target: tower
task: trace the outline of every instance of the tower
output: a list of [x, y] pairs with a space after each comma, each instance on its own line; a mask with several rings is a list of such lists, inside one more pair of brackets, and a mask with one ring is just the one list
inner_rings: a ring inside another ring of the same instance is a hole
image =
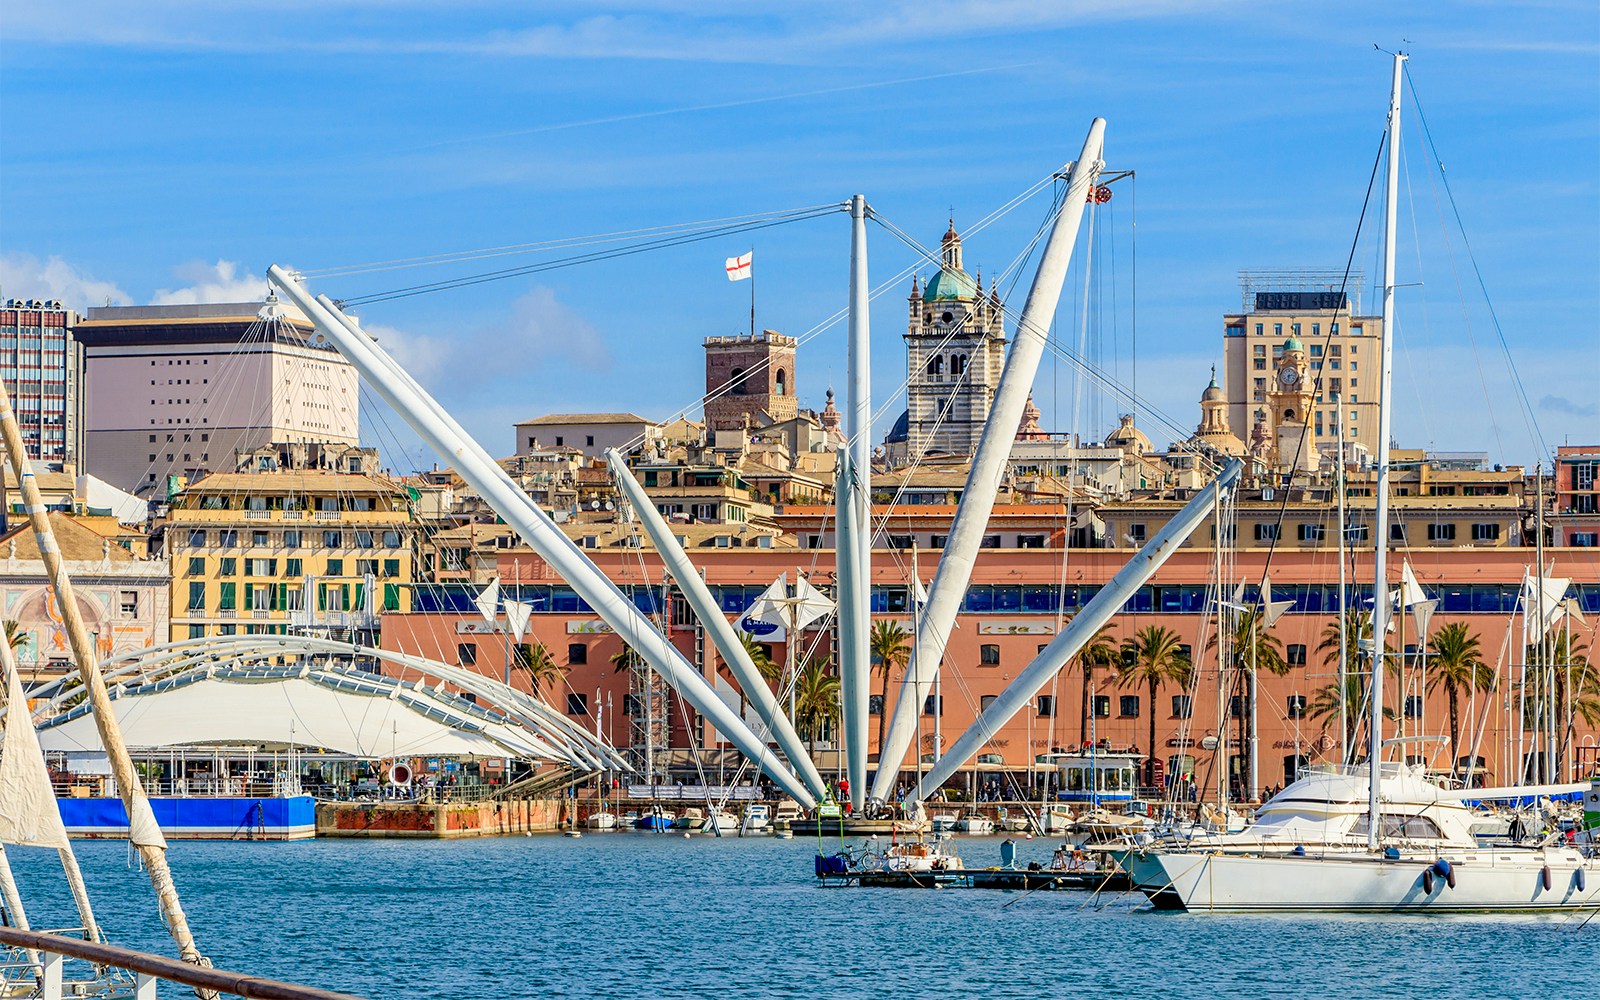
[[1189, 442], [1208, 447], [1228, 456], [1242, 456], [1248, 451], [1244, 442], [1232, 432], [1228, 415], [1230, 404], [1223, 391], [1216, 382], [1215, 366], [1213, 366], [1210, 384], [1204, 391], [1200, 400], [1202, 414], [1200, 423]]
[[1002, 308], [997, 289], [984, 293], [981, 276], [975, 278], [964, 271], [961, 240], [952, 223], [941, 241], [941, 269], [921, 288], [915, 279], [908, 300], [909, 323], [905, 337], [908, 357], [908, 406], [906, 418], [906, 458], [911, 461], [926, 453], [945, 453], [966, 457], [974, 452], [987, 418], [1004, 363], [1005, 339]]
[[798, 413], [794, 384], [797, 340], [769, 329], [754, 337], [745, 335], [706, 338], [704, 342], [706, 373], [704, 412], [708, 432], [733, 431], [793, 419]]
[[1320, 454], [1311, 435], [1310, 417], [1314, 395], [1310, 365], [1301, 341], [1292, 335], [1283, 345], [1281, 357], [1267, 394], [1268, 413], [1275, 431], [1273, 439], [1276, 450], [1276, 469], [1285, 472], [1315, 472], [1319, 466]]

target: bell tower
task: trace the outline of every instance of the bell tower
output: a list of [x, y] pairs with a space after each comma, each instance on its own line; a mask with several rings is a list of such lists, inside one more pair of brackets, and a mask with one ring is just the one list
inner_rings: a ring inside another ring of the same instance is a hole
[[1310, 368], [1304, 347], [1299, 339], [1291, 336], [1284, 344], [1267, 395], [1268, 414], [1275, 430], [1276, 466], [1282, 472], [1315, 472], [1320, 464], [1320, 454], [1312, 437], [1310, 422], [1314, 397]]

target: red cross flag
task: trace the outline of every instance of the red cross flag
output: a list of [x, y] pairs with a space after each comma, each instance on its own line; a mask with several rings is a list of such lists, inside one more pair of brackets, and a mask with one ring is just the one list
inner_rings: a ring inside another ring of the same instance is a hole
[[734, 281], [752, 278], [752, 264], [753, 250], [740, 256], [726, 259], [726, 271], [728, 280]]

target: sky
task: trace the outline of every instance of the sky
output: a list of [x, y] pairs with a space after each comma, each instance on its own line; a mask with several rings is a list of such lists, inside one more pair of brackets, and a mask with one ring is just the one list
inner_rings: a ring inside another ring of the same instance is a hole
[[[1222, 360], [1222, 314], [1240, 307], [1240, 269], [1359, 267], [1370, 312], [1379, 257], [1375, 200], [1363, 213], [1389, 94], [1390, 48], [1411, 54], [1402, 143], [1394, 436], [1401, 446], [1487, 452], [1492, 462], [1530, 463], [1561, 443], [1600, 442], [1600, 7], [1580, 2], [1347, 3], [994, 0], [762, 5], [715, 0], [509, 4], [357, 0], [111, 3], [94, 0], [11, 0], [0, 31], [0, 295], [62, 298], [69, 306], [239, 300], [259, 296], [268, 264], [322, 274], [310, 286], [340, 300], [551, 258], [548, 251], [432, 267], [345, 273], [360, 264], [831, 205], [863, 192], [881, 219], [933, 247], [950, 219], [968, 229], [1076, 156], [1092, 117], [1106, 117], [1106, 167], [1131, 172], [1081, 237], [1054, 334], [1063, 350], [1085, 353], [1122, 391], [1081, 390], [1073, 362], [1048, 354], [1034, 387], [1046, 428], [1102, 438], [1130, 408], [1159, 445], [1192, 432], [1210, 366]], [[360, 307], [359, 317], [494, 454], [510, 453], [513, 422], [549, 412], [632, 411], [657, 419], [695, 407], [703, 387], [702, 339], [747, 328], [751, 286], [725, 280], [723, 259], [753, 247], [758, 325], [804, 335], [846, 305], [849, 220], [831, 214], [760, 231]], [[873, 283], [873, 389], [883, 433], [903, 407], [905, 300], [916, 251], [876, 224], [868, 233]], [[1049, 210], [1049, 186], [965, 241], [968, 269], [1009, 272]], [[844, 324], [833, 323], [803, 345], [794, 380], [802, 405], [820, 409], [828, 386], [844, 390]], [[363, 414], [365, 436], [403, 473], [434, 459], [378, 404]], [[1034, 263], [1001, 286], [1019, 312]]]

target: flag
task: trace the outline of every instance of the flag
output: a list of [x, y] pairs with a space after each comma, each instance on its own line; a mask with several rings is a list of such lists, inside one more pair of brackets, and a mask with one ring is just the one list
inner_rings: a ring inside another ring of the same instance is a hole
[[493, 625], [498, 611], [500, 588], [500, 581], [497, 575], [474, 599], [475, 605], [487, 622]]
[[752, 266], [753, 250], [739, 256], [726, 259], [726, 271], [728, 280], [733, 281], [748, 279], [752, 277]]

